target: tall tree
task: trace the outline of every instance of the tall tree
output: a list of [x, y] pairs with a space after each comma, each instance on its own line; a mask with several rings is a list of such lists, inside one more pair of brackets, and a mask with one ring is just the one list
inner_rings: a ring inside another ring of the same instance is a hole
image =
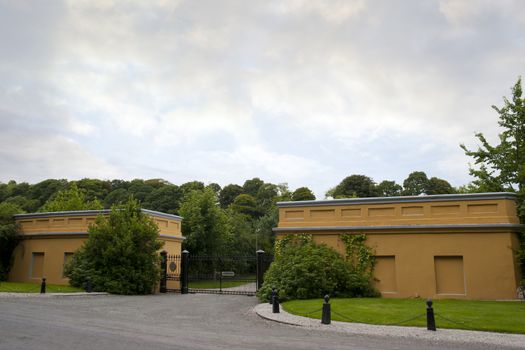
[[315, 200], [316, 198], [313, 192], [307, 187], [298, 187], [292, 194], [292, 201], [300, 201], [311, 200]]
[[221, 187], [218, 183], [210, 183], [205, 187], [212, 189], [214, 193], [215, 193], [217, 197], [221, 191], [222, 188]]
[[373, 197], [377, 196], [377, 191], [375, 182], [369, 177], [364, 175], [351, 175], [342, 180], [334, 189], [327, 192], [327, 196], [329, 195], [335, 198], [362, 197]]
[[200, 191], [204, 190], [205, 186], [203, 182], [197, 181], [190, 181], [192, 182], [187, 182], [181, 185], [180, 186], [180, 190], [181, 188], [184, 197], [194, 191]]
[[75, 182], [78, 188], [82, 190], [85, 194], [88, 200], [92, 200], [96, 199], [99, 200], [103, 200], [111, 190], [111, 183], [108, 181], [96, 179], [85, 178]]
[[263, 183], [259, 188], [257, 192], [256, 198], [257, 204], [257, 208], [260, 215], [263, 215], [263, 213], [268, 211], [272, 206], [274, 206], [277, 199], [279, 195], [279, 186], [271, 183]]
[[243, 189], [241, 186], [234, 184], [229, 184], [222, 189], [219, 194], [219, 201], [220, 205], [222, 208], [226, 208], [231, 204], [232, 204], [236, 197], [241, 194], [243, 193]]
[[17, 195], [17, 196], [10, 197], [5, 200], [4, 203], [8, 203], [13, 204], [23, 209], [24, 211], [29, 212], [34, 212], [38, 210], [38, 209], [41, 205], [40, 201], [36, 199], [30, 199], [26, 197], [21, 195]]
[[274, 206], [254, 223], [254, 232], [256, 236], [256, 248], [264, 250], [267, 254], [273, 254], [274, 249], [275, 235], [273, 228], [277, 227], [278, 223], [278, 208]]
[[239, 213], [244, 214], [254, 219], [260, 216], [260, 212], [258, 208], [257, 201], [254, 197], [248, 194], [241, 194], [236, 197], [234, 201], [231, 205], [230, 208], [234, 211]]
[[182, 222], [182, 230], [186, 238], [184, 245], [185, 249], [189, 250], [192, 254], [215, 255], [220, 255], [225, 253], [226, 244], [230, 238], [231, 232], [228, 222], [228, 218], [224, 211], [216, 205], [217, 199], [214, 192], [210, 189], [205, 189], [201, 191], [195, 190], [186, 195], [180, 209], [180, 215], [184, 218]]
[[470, 173], [477, 179], [473, 182], [483, 191], [508, 191], [517, 192], [519, 200], [519, 212], [522, 222], [525, 222], [525, 104], [525, 100], [522, 96], [522, 81], [520, 77], [512, 88], [512, 96], [510, 100], [504, 97], [504, 106], [500, 108], [493, 105], [492, 107], [499, 115], [498, 125], [504, 130], [499, 134], [499, 144], [494, 146], [490, 144], [482, 133], [477, 133], [476, 136], [481, 145], [475, 150], [470, 150], [462, 143], [461, 147], [467, 155], [473, 158], [477, 167], [470, 167]]
[[415, 171], [410, 173], [403, 183], [404, 188], [403, 193], [405, 195], [412, 195], [416, 196], [425, 193], [428, 187], [428, 178], [425, 172], [421, 171]]
[[[460, 145], [467, 155], [474, 158], [475, 163], [478, 167], [470, 167], [470, 172], [476, 179], [473, 183], [482, 191], [509, 191], [516, 192], [518, 196], [518, 214], [522, 223], [525, 223], [525, 100], [522, 96], [522, 87], [520, 77], [512, 88], [512, 99], [510, 100], [504, 97], [504, 106], [500, 108], [493, 105], [492, 107], [499, 115], [498, 125], [504, 130], [499, 135], [499, 144], [494, 146], [490, 144], [482, 133], [477, 133], [476, 137], [481, 144], [477, 150], [469, 150], [464, 144]], [[521, 232], [521, 249], [519, 253], [522, 270], [522, 277], [525, 277], [525, 232]]]
[[52, 195], [59, 191], [67, 188], [68, 181], [64, 179], [56, 180], [58, 179], [48, 179], [35, 184], [30, 186], [28, 195], [31, 199], [35, 199], [39, 201], [41, 205], [47, 201]]
[[6, 280], [12, 263], [12, 253], [18, 242], [17, 234], [17, 230], [13, 216], [13, 215], [24, 212], [22, 209], [14, 204], [6, 203], [0, 203], [0, 281]]
[[143, 205], [144, 208], [173, 214], [178, 213], [183, 194], [181, 189], [178, 186], [169, 184], [155, 189], [147, 196]]
[[110, 208], [112, 206], [116, 204], [123, 204], [130, 198], [131, 194], [125, 188], [121, 187], [119, 187], [108, 194], [104, 200], [104, 205], [106, 208]]
[[385, 180], [378, 184], [376, 188], [378, 193], [378, 196], [382, 197], [386, 197], [399, 196], [402, 194], [402, 190], [403, 190], [402, 186], [393, 181], [392, 181]]
[[456, 193], [456, 191], [451, 185], [448, 181], [435, 177], [431, 177], [428, 181], [425, 193], [429, 195], [444, 194], [449, 194]]
[[243, 185], [243, 193], [249, 194], [250, 195], [257, 198], [257, 194], [260, 188], [264, 183], [264, 181], [259, 178], [255, 178], [248, 180], [247, 179]]
[[70, 184], [69, 189], [63, 190], [58, 192], [55, 197], [47, 201], [40, 209], [41, 212], [71, 211], [78, 210], [95, 210], [103, 208], [100, 202], [96, 199], [89, 201], [86, 198], [85, 192], [79, 189], [74, 182]]
[[145, 181], [141, 179], [135, 179], [131, 181], [131, 185], [129, 186], [128, 190], [133, 196], [136, 199], [140, 202], [145, 202], [146, 198], [154, 189], [154, 187]]

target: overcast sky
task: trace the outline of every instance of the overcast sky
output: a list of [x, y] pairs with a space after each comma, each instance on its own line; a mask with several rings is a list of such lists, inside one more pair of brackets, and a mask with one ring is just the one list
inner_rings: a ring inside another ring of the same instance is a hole
[[292, 190], [303, 185], [313, 189], [318, 198], [349, 174], [366, 174], [378, 182], [386, 179], [401, 182], [411, 172], [417, 170], [449, 180], [455, 187], [469, 182], [468, 161], [458, 144], [476, 145], [474, 132], [483, 132], [493, 141], [499, 131], [496, 113], [490, 105], [501, 105], [519, 76], [525, 74], [525, 1], [440, 0], [385, 1], [357, 0], [230, 1], [208, 0], [176, 1], [163, 0], [131, 1], [88, 0], [54, 1], [0, 0], [0, 181], [16, 180], [34, 183], [49, 178], [79, 179], [86, 177], [105, 179], [162, 178], [176, 184], [192, 181], [242, 184], [245, 180], [256, 176], [273, 183], [287, 182]]

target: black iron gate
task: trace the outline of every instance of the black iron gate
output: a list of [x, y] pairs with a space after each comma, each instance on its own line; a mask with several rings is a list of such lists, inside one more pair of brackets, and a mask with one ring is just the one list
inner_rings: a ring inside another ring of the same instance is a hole
[[167, 255], [165, 251], [161, 253], [161, 273], [160, 292], [179, 292], [183, 294], [192, 293], [202, 293], [248, 295], [255, 295], [256, 291], [262, 286], [263, 277], [271, 262], [271, 258], [266, 255], [264, 251], [259, 250], [254, 256], [212, 256], [190, 255], [188, 251], [183, 251], [182, 255]]

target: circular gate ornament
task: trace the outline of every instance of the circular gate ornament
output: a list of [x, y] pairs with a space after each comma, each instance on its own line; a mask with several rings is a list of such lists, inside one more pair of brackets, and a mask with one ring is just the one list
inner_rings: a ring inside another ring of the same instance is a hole
[[177, 269], [177, 264], [175, 262], [171, 262], [169, 266], [170, 271], [173, 272]]

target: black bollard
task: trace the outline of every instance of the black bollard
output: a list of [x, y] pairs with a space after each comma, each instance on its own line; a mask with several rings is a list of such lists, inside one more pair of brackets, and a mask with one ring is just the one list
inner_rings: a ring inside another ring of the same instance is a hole
[[426, 301], [427, 307], [427, 330], [436, 331], [436, 327], [434, 313], [432, 306], [433, 303], [431, 299], [429, 299]]
[[40, 291], [41, 294], [45, 294], [46, 292], [46, 278], [42, 278], [41, 286]]
[[273, 305], [273, 301], [274, 297], [276, 294], [276, 288], [272, 288], [271, 295], [269, 300], [269, 304]]
[[272, 311], [274, 313], [280, 313], [279, 299], [278, 292], [279, 291], [275, 291], [275, 295], [273, 296]]
[[327, 325], [331, 323], [331, 306], [329, 302], [329, 295], [325, 295], [324, 300], [325, 302], [323, 303], [322, 312], [322, 319], [321, 323]]

